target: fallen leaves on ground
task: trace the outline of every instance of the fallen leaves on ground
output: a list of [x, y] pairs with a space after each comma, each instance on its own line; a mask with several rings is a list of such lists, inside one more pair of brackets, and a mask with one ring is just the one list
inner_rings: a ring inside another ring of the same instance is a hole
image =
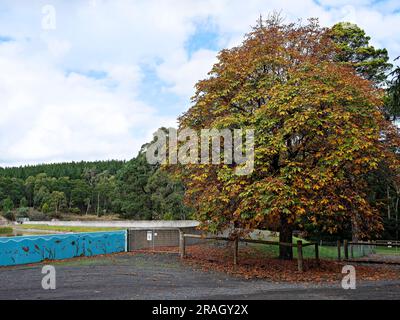
[[270, 257], [253, 248], [249, 247], [240, 248], [239, 253], [238, 264], [235, 268], [233, 264], [233, 258], [232, 249], [228, 247], [219, 247], [207, 245], [196, 245], [187, 248], [186, 253], [185, 263], [194, 267], [199, 267], [204, 271], [218, 271], [243, 277], [247, 279], [259, 278], [282, 282], [335, 282], [343, 280], [342, 267], [347, 264], [355, 265], [357, 280], [400, 280], [400, 268], [391, 266], [379, 265], [364, 265], [354, 264], [350, 262], [340, 262], [332, 260], [320, 260], [319, 263], [313, 259], [304, 259], [304, 272], [298, 272], [297, 260], [285, 261]]

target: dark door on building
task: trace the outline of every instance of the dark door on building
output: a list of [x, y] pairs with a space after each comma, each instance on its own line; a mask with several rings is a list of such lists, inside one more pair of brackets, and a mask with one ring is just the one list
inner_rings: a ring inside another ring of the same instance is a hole
[[129, 230], [129, 250], [153, 249], [163, 247], [179, 247], [179, 230], [175, 229], [155, 229], [153, 230]]
[[153, 230], [129, 230], [129, 250], [131, 251], [133, 250], [150, 249], [154, 247], [154, 234]]

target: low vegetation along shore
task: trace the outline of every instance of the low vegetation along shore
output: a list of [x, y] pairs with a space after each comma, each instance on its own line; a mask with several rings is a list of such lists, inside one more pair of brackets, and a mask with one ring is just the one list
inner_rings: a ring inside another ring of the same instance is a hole
[[27, 229], [36, 230], [49, 231], [70, 232], [88, 232], [109, 231], [121, 230], [125, 228], [103, 227], [97, 227], [75, 226], [54, 226], [46, 225], [26, 224], [22, 224], [24, 225], [19, 225], [15, 227], [19, 230], [29, 230]]
[[7, 234], [11, 234], [13, 232], [13, 228], [9, 227], [0, 227], [0, 235]]

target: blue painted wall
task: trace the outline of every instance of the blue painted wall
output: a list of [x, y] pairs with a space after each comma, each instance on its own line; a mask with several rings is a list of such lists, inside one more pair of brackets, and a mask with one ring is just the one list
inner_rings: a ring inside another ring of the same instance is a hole
[[42, 261], [46, 259], [55, 260], [84, 256], [92, 256], [102, 254], [107, 254], [126, 251], [126, 231], [121, 231], [82, 233], [47, 235], [24, 236], [16, 237], [0, 237], [0, 266], [7, 266], [33, 263]]

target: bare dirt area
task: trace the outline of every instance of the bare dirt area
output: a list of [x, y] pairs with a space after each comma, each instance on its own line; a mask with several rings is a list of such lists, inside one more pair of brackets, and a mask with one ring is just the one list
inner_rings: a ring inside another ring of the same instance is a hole
[[135, 299], [201, 299], [205, 300], [220, 299], [400, 299], [400, 279], [376, 280], [372, 281], [357, 279], [357, 288], [353, 290], [343, 290], [339, 281], [307, 282], [280, 281], [254, 277], [247, 279], [244, 275], [223, 272], [210, 268], [206, 269], [200, 264], [194, 263], [193, 258], [189, 258], [182, 262], [177, 254], [171, 253], [127, 253], [116, 255], [73, 259], [65, 261], [51, 262], [45, 262], [56, 267], [56, 290], [44, 290], [41, 285], [43, 264], [13, 267], [0, 268], [0, 299]]

